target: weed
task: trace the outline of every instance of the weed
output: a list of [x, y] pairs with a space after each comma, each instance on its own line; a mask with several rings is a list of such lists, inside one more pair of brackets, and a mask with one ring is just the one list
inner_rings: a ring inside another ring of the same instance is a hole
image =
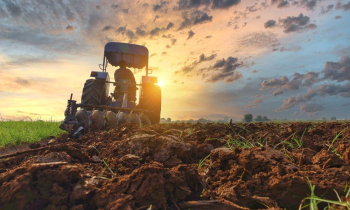
[[292, 137], [292, 141], [294, 141], [297, 145], [297, 147], [298, 149], [302, 147], [303, 141], [303, 137], [306, 131], [306, 128], [305, 128], [303, 133], [300, 139], [299, 139], [295, 137], [296, 132], [294, 133]]
[[336, 135], [332, 141], [331, 144], [327, 145], [328, 147], [328, 151], [331, 151], [336, 155], [342, 159], [344, 158], [340, 155], [340, 154], [336, 152], [336, 148], [334, 146], [335, 143], [340, 136], [344, 131], [348, 129], [348, 128], [349, 127], [345, 128]]
[[[312, 185], [310, 181], [311, 180], [308, 180], [308, 184], [311, 191], [311, 195], [310, 196], [303, 199], [299, 207], [299, 210], [304, 208], [309, 207], [310, 210], [317, 210], [318, 208], [318, 204], [321, 203], [325, 203], [329, 206], [324, 209], [333, 209], [335, 208], [330, 206], [333, 205], [334, 205], [338, 207], [346, 207], [346, 209], [350, 209], [350, 202], [348, 201], [342, 201], [338, 193], [334, 190], [335, 193], [338, 199], [338, 201], [335, 201], [321, 198], [315, 195], [314, 190], [315, 192], [315, 185]], [[345, 197], [347, 198], [349, 196], [350, 190], [350, 188], [347, 192]], [[303, 205], [306, 201], [307, 200], [309, 200], [309, 204]]]
[[[102, 162], [103, 162], [106, 167], [112, 175], [112, 179], [113, 178], [115, 174], [111, 168], [109, 166], [107, 162], [106, 163], [107, 158], [103, 158]], [[95, 147], [92, 147], [97, 151], [98, 155], [100, 155], [100, 151]]]
[[209, 155], [207, 155], [207, 156], [199, 161], [198, 165], [198, 169], [199, 169], [204, 165], [204, 161], [211, 156]]

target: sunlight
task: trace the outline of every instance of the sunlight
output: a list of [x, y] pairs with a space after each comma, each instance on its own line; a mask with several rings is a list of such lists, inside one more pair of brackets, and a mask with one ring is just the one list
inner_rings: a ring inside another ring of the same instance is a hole
[[159, 80], [157, 84], [161, 87], [164, 87], [165, 83], [164, 80]]

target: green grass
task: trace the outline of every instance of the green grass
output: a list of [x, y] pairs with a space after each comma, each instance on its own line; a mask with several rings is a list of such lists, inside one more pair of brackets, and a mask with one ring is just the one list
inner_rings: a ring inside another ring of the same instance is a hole
[[50, 136], [57, 136], [65, 131], [59, 129], [60, 122], [55, 122], [33, 121], [0, 121], [0, 147], [3, 147], [11, 145], [18, 145], [22, 143], [31, 143], [39, 141], [43, 138]]

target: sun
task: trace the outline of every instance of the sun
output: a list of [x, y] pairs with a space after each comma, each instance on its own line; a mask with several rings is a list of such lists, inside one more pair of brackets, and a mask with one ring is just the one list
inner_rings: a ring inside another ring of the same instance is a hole
[[157, 84], [161, 87], [163, 87], [165, 84], [164, 80], [159, 80]]

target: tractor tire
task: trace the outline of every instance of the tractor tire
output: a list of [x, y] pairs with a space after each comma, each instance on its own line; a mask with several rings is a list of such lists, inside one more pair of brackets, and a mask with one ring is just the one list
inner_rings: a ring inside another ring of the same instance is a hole
[[143, 110], [147, 110], [152, 112], [147, 112], [146, 114], [151, 122], [151, 124], [157, 124], [160, 122], [161, 106], [161, 90], [159, 86], [152, 84], [147, 84], [149, 85], [144, 85], [142, 88], [142, 98], [140, 102], [140, 105]]
[[[93, 79], [89, 79], [85, 81], [84, 87], [82, 92], [81, 103], [83, 104], [102, 105], [106, 105], [107, 96], [106, 95], [106, 83], [102, 80]], [[90, 111], [94, 108], [85, 108], [86, 111]]]

